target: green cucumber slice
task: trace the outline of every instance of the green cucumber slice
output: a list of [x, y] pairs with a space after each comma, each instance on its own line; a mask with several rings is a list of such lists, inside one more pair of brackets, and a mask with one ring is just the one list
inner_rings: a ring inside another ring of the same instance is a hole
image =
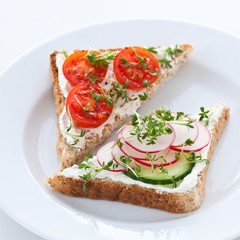
[[194, 167], [195, 163], [193, 162], [188, 161], [187, 158], [193, 153], [180, 153], [179, 159], [173, 164], [162, 168], [158, 168], [160, 167], [154, 169], [150, 167], [141, 166], [141, 170], [140, 173], [135, 173], [138, 175], [137, 176], [130, 170], [124, 172], [125, 175], [135, 180], [141, 181], [142, 182], [156, 185], [160, 185], [175, 184], [179, 181], [181, 180], [191, 172], [193, 167]]

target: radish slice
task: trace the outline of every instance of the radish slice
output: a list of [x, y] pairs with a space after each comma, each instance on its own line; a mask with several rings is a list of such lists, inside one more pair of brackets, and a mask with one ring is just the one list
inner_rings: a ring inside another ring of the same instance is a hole
[[152, 161], [146, 161], [140, 160], [138, 159], [139, 160], [136, 159], [137, 162], [145, 166], [150, 167], [161, 167], [168, 166], [175, 163], [178, 159], [176, 157], [176, 151], [170, 150], [167, 154], [166, 156], [162, 156], [165, 158], [160, 158], [156, 160]]
[[[120, 149], [118, 145], [114, 145], [116, 146], [112, 147], [111, 151], [111, 155], [114, 160], [114, 161], [120, 165], [122, 164], [122, 161], [119, 159], [123, 156], [127, 156], [129, 155], [125, 155]], [[134, 161], [130, 163], [130, 167], [133, 167], [134, 169], [135, 165]], [[123, 166], [122, 167], [125, 169]]]
[[170, 148], [173, 150], [180, 152], [180, 151], [187, 152], [197, 152], [201, 150], [209, 144], [211, 137], [210, 131], [208, 129], [204, 124], [198, 121], [194, 122], [197, 124], [199, 131], [198, 137], [196, 139], [194, 143], [190, 146], [187, 145], [183, 146], [171, 146]]
[[[115, 142], [113, 141], [106, 144], [98, 150], [97, 155], [97, 160], [99, 165], [102, 166], [102, 165], [104, 161], [105, 165], [109, 162], [113, 160], [112, 153], [112, 148]], [[125, 169], [124, 167], [119, 165], [117, 168], [113, 168], [113, 166], [110, 167], [109, 171], [114, 172], [120, 172], [125, 171]]]
[[131, 147], [135, 150], [142, 153], [147, 153], [145, 152], [152, 153], [156, 153], [165, 149], [169, 147], [173, 142], [175, 138], [175, 134], [174, 130], [171, 125], [168, 124], [168, 127], [173, 129], [171, 134], [162, 135], [157, 138], [156, 143], [156, 144], [151, 145], [147, 145], [147, 143], [146, 139], [142, 140], [142, 143], [138, 141], [137, 136], [135, 135], [131, 135], [131, 132], [133, 128], [133, 126], [129, 125], [127, 125], [124, 127], [122, 129], [119, 133], [119, 136], [122, 137], [126, 144]]
[[[119, 146], [119, 148], [123, 154], [127, 155], [134, 159], [135, 160], [145, 161], [149, 161], [149, 159], [147, 157], [147, 153], [144, 153], [137, 151], [133, 148], [126, 144], [127, 143], [123, 140], [121, 140], [122, 144], [122, 147]], [[156, 158], [158, 158], [162, 156], [166, 156], [167, 154], [170, 150], [169, 148], [166, 149], [153, 154], [156, 154]]]
[[198, 124], [195, 123], [197, 122], [193, 122], [192, 125], [195, 127], [193, 128], [189, 128], [189, 127], [177, 124], [171, 124], [174, 130], [176, 135], [175, 139], [171, 145], [171, 147], [180, 147], [184, 145], [186, 140], [188, 139], [192, 139], [190, 140], [195, 141], [197, 139], [199, 132]]

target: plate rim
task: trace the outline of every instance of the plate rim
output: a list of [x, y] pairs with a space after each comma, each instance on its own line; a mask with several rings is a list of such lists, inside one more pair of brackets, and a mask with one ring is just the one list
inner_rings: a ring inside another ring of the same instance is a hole
[[238, 35], [230, 31], [226, 31], [223, 29], [219, 27], [209, 26], [206, 24], [198, 22], [192, 21], [173, 19], [175, 18], [138, 18], [134, 19], [127, 19], [111, 21], [104, 21], [94, 24], [95, 23], [90, 24], [86, 24], [81, 27], [77, 28], [58, 34], [40, 42], [36, 44], [32, 47], [12, 60], [11, 62], [0, 71], [0, 79], [9, 69], [10, 68], [23, 58], [35, 50], [44, 45], [59, 38], [63, 37], [66, 35], [72, 34], [76, 32], [81, 31], [85, 29], [96, 27], [100, 27], [104, 25], [119, 24], [127, 22], [134, 22], [149, 21], [149, 22], [153, 21], [168, 22], [173, 23], [190, 25], [208, 29], [209, 30], [222, 33], [222, 34], [230, 36], [240, 40], [240, 35]]

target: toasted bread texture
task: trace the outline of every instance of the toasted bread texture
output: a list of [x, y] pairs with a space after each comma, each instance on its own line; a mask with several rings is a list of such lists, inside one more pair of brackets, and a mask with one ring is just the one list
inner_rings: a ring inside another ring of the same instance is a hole
[[[185, 213], [194, 211], [200, 207], [204, 196], [205, 190], [206, 176], [208, 167], [208, 163], [198, 175], [197, 184], [190, 190], [186, 192], [173, 193], [156, 191], [155, 189], [142, 187], [137, 185], [127, 184], [106, 179], [95, 179], [87, 183], [87, 190], [85, 193], [83, 189], [84, 182], [79, 178], [66, 177], [61, 172], [57, 173], [51, 178], [48, 179], [48, 182], [52, 188], [61, 193], [68, 195], [79, 197], [83, 197], [95, 199], [100, 199], [123, 202], [146, 207], [159, 209], [175, 213]], [[209, 149], [207, 154], [208, 160], [211, 160], [216, 144], [220, 137], [225, 127], [229, 117], [229, 108], [225, 105], [218, 120], [213, 127], [210, 134], [212, 135]]]
[[[105, 124], [102, 130], [102, 134], [91, 134], [91, 136], [85, 138], [85, 143], [83, 148], [74, 147], [68, 144], [66, 140], [63, 136], [58, 126], [57, 154], [61, 161], [60, 166], [61, 169], [72, 166], [72, 165], [80, 162], [83, 158], [85, 156], [91, 152], [93, 152], [95, 148], [105, 142], [106, 139], [110, 136], [113, 131], [118, 128], [125, 123], [129, 116], [125, 115], [126, 116], [115, 115], [113, 124]], [[192, 51], [192, 46], [188, 44], [178, 45], [183, 52], [175, 59], [176, 65], [172, 68], [167, 69], [161, 68], [164, 70], [157, 81], [149, 87], [148, 95], [150, 99], [153, 96], [156, 90], [161, 86], [171, 77], [175, 74], [181, 65], [187, 60], [189, 56]], [[63, 71], [57, 67], [56, 62], [56, 57], [59, 52], [54, 52], [50, 57], [51, 66], [53, 78], [53, 90], [55, 99], [56, 111], [57, 117], [59, 118], [62, 112], [65, 107], [65, 99], [60, 88], [59, 84], [58, 75], [58, 71]], [[108, 49], [108, 51], [115, 51], [120, 49]]]

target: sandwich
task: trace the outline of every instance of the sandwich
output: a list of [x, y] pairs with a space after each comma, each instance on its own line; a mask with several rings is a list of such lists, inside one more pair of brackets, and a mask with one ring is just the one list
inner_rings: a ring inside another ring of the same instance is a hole
[[60, 160], [60, 168], [63, 169], [78, 163], [97, 147], [106, 141], [113, 131], [128, 121], [131, 115], [143, 104], [154, 95], [158, 88], [162, 86], [169, 78], [173, 76], [188, 58], [192, 50], [192, 46], [188, 44], [180, 44], [163, 47], [129, 47], [118, 49], [97, 50], [95, 49], [55, 52], [50, 57], [53, 80], [53, 89], [58, 120], [58, 129], [57, 154]]
[[[60, 193], [76, 197], [81, 197], [95, 199], [100, 199], [123, 202], [140, 206], [159, 209], [174, 213], [184, 213], [191, 212], [199, 208], [204, 198], [207, 171], [217, 142], [221, 136], [229, 118], [229, 107], [224, 103], [220, 103], [208, 108], [201, 107], [199, 113], [193, 115], [189, 115], [182, 112], [172, 112], [164, 108], [159, 109], [142, 116], [137, 113], [133, 114], [130, 122], [119, 129], [116, 138], [113, 142], [108, 142], [99, 149], [96, 155], [90, 154], [82, 159], [82, 162], [74, 165], [56, 173], [56, 174], [48, 179], [49, 186]], [[217, 164], [218, 159], [214, 159], [214, 164]]]

